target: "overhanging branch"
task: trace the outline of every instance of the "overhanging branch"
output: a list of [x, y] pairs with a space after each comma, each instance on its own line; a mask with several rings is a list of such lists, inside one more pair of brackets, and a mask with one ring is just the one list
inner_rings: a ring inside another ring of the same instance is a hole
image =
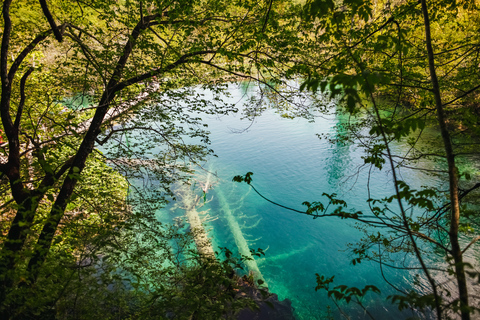
[[46, 0], [39, 0], [42, 8], [42, 10], [46, 18], [52, 29], [56, 39], [60, 42], [64, 41], [63, 40], [63, 36], [61, 31], [59, 30], [47, 5]]
[[[182, 64], [192, 61], [192, 60], [187, 59], [197, 56], [216, 53], [216, 50], [203, 50], [194, 52], [185, 54], [180, 57], [174, 62], [166, 66], [166, 67], [154, 69], [150, 71], [137, 76], [131, 78], [117, 84], [113, 89], [114, 92], [117, 92], [127, 87], [153, 77], [160, 74], [171, 70]], [[196, 62], [202, 62], [200, 61], [193, 61]]]
[[49, 29], [49, 30], [42, 32], [35, 37], [21, 52], [17, 57], [12, 64], [8, 73], [8, 78], [11, 82], [12, 81], [19, 67], [28, 54], [41, 42], [47, 38], [52, 32], [53, 31]]
[[480, 236], [478, 236], [472, 240], [462, 251], [462, 255], [463, 254], [475, 243], [480, 240]]

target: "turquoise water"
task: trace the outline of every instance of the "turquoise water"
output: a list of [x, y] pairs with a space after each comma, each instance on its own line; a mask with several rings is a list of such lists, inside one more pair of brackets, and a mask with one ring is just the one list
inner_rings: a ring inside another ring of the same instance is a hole
[[[394, 192], [389, 170], [369, 172], [368, 167], [363, 167], [362, 150], [352, 145], [333, 144], [318, 138], [318, 134], [339, 135], [337, 124], [342, 121], [342, 116], [335, 114], [323, 117], [316, 117], [314, 123], [301, 118], [291, 119], [285, 118], [271, 110], [267, 110], [253, 120], [243, 119], [241, 114], [218, 116], [202, 116], [210, 131], [211, 146], [217, 157], [211, 157], [201, 166], [208, 171], [199, 170], [196, 180], [199, 184], [204, 183], [209, 170], [211, 185], [206, 196], [204, 206], [198, 210], [207, 211], [212, 220], [206, 224], [214, 248], [226, 247], [235, 252], [239, 243], [238, 234], [231, 226], [239, 226], [243, 237], [250, 248], [265, 250], [265, 257], [256, 258], [256, 264], [270, 291], [278, 294], [280, 299], [291, 299], [297, 319], [309, 319], [342, 318], [337, 308], [324, 292], [315, 292], [315, 273], [327, 276], [335, 276], [335, 285], [345, 284], [361, 288], [367, 285], [376, 285], [381, 291], [382, 295], [368, 295], [363, 301], [370, 313], [378, 319], [402, 319], [412, 315], [411, 311], [402, 313], [387, 302], [386, 296], [397, 293], [382, 279], [380, 267], [377, 263], [364, 262], [355, 266], [351, 265], [352, 256], [347, 249], [347, 244], [356, 242], [362, 235], [352, 222], [331, 217], [316, 219], [278, 207], [262, 199], [247, 185], [232, 182], [233, 176], [253, 172], [253, 185], [266, 197], [283, 205], [302, 210], [306, 209], [300, 204], [305, 201], [326, 201], [322, 193], [335, 193], [349, 204], [349, 208], [364, 210], [368, 208], [365, 201], [368, 197], [367, 184], [369, 173], [371, 198], [381, 198]], [[384, 276], [399, 288], [406, 289], [415, 276], [413, 272], [384, 268]], [[437, 183], [432, 178], [413, 171], [401, 170], [401, 178], [416, 186]], [[369, 318], [354, 302], [340, 307], [354, 319]], [[239, 101], [245, 92], [231, 86], [231, 101]], [[162, 220], [172, 218], [172, 209], [168, 208], [158, 212]], [[414, 261], [404, 260], [403, 266], [417, 266]], [[398, 145], [393, 148], [400, 152], [404, 146]]]
[[[252, 249], [261, 248], [266, 251], [265, 257], [255, 259], [258, 267], [271, 292], [278, 294], [281, 300], [287, 298], [291, 300], [298, 319], [323, 319], [329, 316], [341, 318], [337, 308], [324, 292], [315, 292], [315, 273], [336, 277], [335, 285], [344, 284], [361, 288], [371, 283], [382, 291], [382, 295], [368, 295], [363, 302], [377, 319], [402, 319], [413, 314], [408, 312], [401, 313], [386, 301], [386, 296], [397, 293], [382, 279], [379, 265], [375, 263], [362, 263], [356, 266], [351, 265], [352, 256], [346, 249], [346, 243], [353, 243], [362, 236], [353, 223], [335, 218], [322, 218], [316, 219], [277, 207], [263, 200], [247, 184], [232, 183], [233, 176], [253, 172], [253, 184], [264, 196], [283, 205], [302, 210], [301, 202], [323, 200], [322, 193], [336, 193], [352, 207], [358, 210], [366, 209], [368, 168], [358, 169], [363, 165], [362, 150], [347, 145], [333, 144], [318, 138], [317, 134], [340, 134], [335, 126], [343, 117], [337, 116], [317, 117], [313, 123], [303, 119], [285, 119], [272, 110], [267, 110], [252, 122], [236, 115], [203, 118], [211, 131], [212, 148], [218, 157], [213, 157], [202, 166], [217, 176], [206, 197], [210, 200], [205, 206], [210, 215], [219, 218], [211, 223], [210, 235], [215, 248], [226, 246], [235, 251], [236, 243], [228, 222], [232, 215], [242, 228], [243, 235]], [[391, 177], [387, 172], [371, 172], [370, 185], [371, 196], [377, 199], [393, 193]], [[384, 275], [390, 282], [403, 289], [407, 288], [414, 275], [406, 271], [384, 269]], [[415, 186], [431, 183], [433, 178], [403, 170], [401, 176]], [[359, 307], [352, 303], [348, 305], [342, 305], [342, 309], [354, 319], [369, 318]], [[232, 89], [233, 97], [240, 97], [240, 91]], [[416, 262], [405, 260], [404, 265], [414, 266]], [[399, 152], [403, 146], [394, 146]]]

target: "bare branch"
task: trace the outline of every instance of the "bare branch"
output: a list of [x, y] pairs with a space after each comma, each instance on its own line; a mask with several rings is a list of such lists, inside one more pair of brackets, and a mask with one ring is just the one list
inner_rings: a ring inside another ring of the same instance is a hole
[[17, 57], [14, 61], [8, 73], [8, 78], [10, 82], [14, 80], [13, 79], [19, 67], [28, 54], [41, 42], [47, 38], [52, 32], [53, 31], [49, 29], [49, 30], [43, 32], [37, 35], [22, 51]]
[[70, 33], [68, 32], [64, 34], [76, 42], [80, 47], [85, 57], [94, 67], [97, 72], [102, 78], [104, 85], [106, 85], [106, 79], [102, 70], [94, 55], [91, 52], [88, 46], [83, 43], [80, 38], [73, 33], [74, 32]]
[[472, 240], [462, 251], [462, 254], [464, 254], [470, 247], [471, 246], [475, 243], [480, 240], [480, 236], [478, 236]]

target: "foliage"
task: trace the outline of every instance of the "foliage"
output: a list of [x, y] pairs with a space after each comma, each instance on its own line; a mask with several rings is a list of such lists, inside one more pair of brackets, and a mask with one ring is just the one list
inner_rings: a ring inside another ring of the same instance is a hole
[[239, 279], [235, 274], [236, 269], [243, 268], [243, 258], [233, 257], [228, 249], [223, 249], [224, 254], [221, 260], [199, 255], [193, 244], [194, 233], [183, 230], [181, 226], [160, 226], [156, 223], [126, 228], [117, 238], [118, 242], [105, 246], [95, 263], [80, 270], [76, 271], [77, 275], [68, 283], [68, 288], [57, 304], [57, 314], [59, 318], [91, 319], [92, 317], [107, 318], [127, 318], [131, 317], [150, 318], [176, 317], [181, 319], [193, 317], [205, 319], [232, 318], [237, 310], [247, 307], [256, 308], [255, 303], [247, 297], [238, 295], [246, 289], [239, 285]]
[[[279, 46], [294, 35], [294, 28], [280, 25], [281, 16], [287, 15], [289, 2], [274, 7], [272, 2], [208, 0], [204, 1], [56, 1], [7, 0], [2, 2], [2, 39], [0, 71], [2, 85], [0, 102], [2, 145], [0, 151], [1, 206], [0, 297], [0, 318], [54, 317], [58, 306], [64, 317], [77, 317], [77, 311], [89, 318], [111, 310], [113, 316], [132, 316], [137, 312], [147, 312], [144, 305], [157, 306], [154, 317], [166, 314], [168, 304], [179, 307], [171, 312], [177, 314], [195, 309], [202, 314], [225, 314], [225, 298], [232, 292], [218, 289], [230, 286], [221, 275], [229, 270], [226, 264], [218, 262], [208, 264], [185, 248], [176, 250], [188, 263], [174, 261], [166, 241], [175, 238], [166, 226], [157, 226], [156, 211], [175, 196], [170, 188], [172, 183], [187, 180], [192, 167], [213, 151], [208, 148], [208, 131], [201, 121], [201, 114], [219, 114], [236, 111], [236, 106], [223, 102], [222, 98], [228, 91], [227, 81], [245, 79], [266, 82], [284, 70], [289, 56], [280, 54]], [[146, 269], [139, 266], [148, 246], [122, 250], [136, 241], [137, 233], [147, 233], [139, 227], [159, 229], [149, 243], [165, 247], [158, 256], [152, 256]], [[120, 277], [120, 272], [127, 272], [129, 277], [157, 279], [157, 284], [169, 283], [169, 290], [158, 288], [150, 292], [145, 287], [152, 284]], [[197, 85], [212, 93], [207, 97], [194, 93]], [[149, 191], [137, 190], [139, 180], [145, 181]], [[98, 148], [109, 149], [109, 160]], [[192, 308], [181, 309], [179, 303], [188, 303]], [[99, 299], [106, 303], [94, 311]], [[117, 261], [113, 262], [112, 252], [116, 252]], [[237, 300], [230, 302], [234, 311]], [[205, 304], [205, 296], [213, 301]], [[157, 293], [157, 298], [147, 303]]]
[[[369, 213], [348, 209], [347, 203], [333, 194], [323, 194], [327, 201], [305, 201], [306, 210], [292, 210], [316, 217], [334, 216], [363, 223], [365, 235], [353, 248], [355, 265], [365, 259], [381, 262], [400, 251], [416, 258], [432, 291], [423, 297], [412, 291], [390, 298], [402, 308], [410, 306], [434, 310], [438, 319], [458, 314], [465, 320], [478, 308], [468, 288], [469, 277], [479, 277], [465, 260], [465, 254], [479, 240], [475, 204], [477, 174], [466, 164], [478, 151], [478, 54], [480, 50], [478, 4], [472, 1], [409, 1], [309, 0], [305, 4], [223, 0], [187, 1], [136, 0], [120, 1], [3, 1], [2, 5], [2, 43], [0, 54], [1, 98], [0, 105], [1, 125], [0, 174], [1, 184], [0, 318], [54, 317], [58, 309], [66, 319], [78, 311], [82, 317], [92, 317], [109, 309], [114, 316], [163, 316], [169, 313], [229, 314], [224, 308], [232, 291], [231, 261], [208, 263], [190, 250], [191, 241], [157, 222], [156, 210], [175, 197], [170, 187], [174, 182], [187, 180], [191, 167], [213, 152], [208, 147], [208, 131], [201, 121], [201, 115], [235, 112], [237, 107], [223, 102], [222, 95], [229, 91], [226, 82], [244, 79], [262, 82], [259, 95], [286, 117], [310, 116], [308, 109], [298, 107], [297, 98], [306, 99], [305, 91], [320, 92], [338, 103], [337, 112], [351, 115], [338, 142], [354, 142], [365, 149], [365, 167], [391, 171], [395, 194], [384, 198], [368, 197]], [[437, 174], [448, 183], [448, 192], [438, 188], [414, 188], [397, 176], [399, 168], [413, 166]], [[333, 278], [319, 278], [317, 289], [326, 289], [335, 298], [351, 301], [375, 290], [328, 286]], [[255, 117], [263, 102], [252, 98], [248, 116]], [[332, 105], [319, 98], [314, 102], [319, 111], [331, 111]], [[405, 152], [396, 154], [391, 145], [402, 141], [409, 147]], [[438, 161], [440, 169], [422, 168], [425, 159]], [[442, 285], [441, 275], [455, 283], [455, 292]], [[68, 101], [80, 98], [90, 102], [74, 109]], [[431, 249], [444, 263], [432, 269]], [[194, 92], [195, 85], [208, 90], [212, 96], [202, 96]], [[107, 303], [96, 310], [84, 306], [101, 300]], [[234, 179], [252, 185], [251, 173]], [[149, 191], [135, 190], [140, 180], [145, 180]], [[95, 148], [102, 145], [109, 151], [110, 160]], [[389, 233], [377, 233], [374, 227], [388, 228]], [[380, 255], [372, 248], [383, 247]], [[172, 251], [172, 242], [181, 246]]]
[[[368, 204], [371, 212], [364, 212], [348, 209], [346, 202], [326, 193], [327, 203], [321, 201], [303, 202], [307, 210], [291, 210], [318, 218], [333, 216], [358, 222], [365, 235], [358, 243], [351, 246], [355, 257], [351, 262], [356, 265], [366, 259], [379, 262], [383, 267], [402, 267], [395, 264], [399, 252], [416, 259], [431, 292], [424, 295], [412, 291], [389, 297], [401, 309], [407, 306], [428, 312], [433, 311], [437, 319], [459, 316], [463, 319], [469, 319], [479, 311], [478, 302], [469, 287], [478, 275], [468, 262], [468, 253], [479, 239], [478, 224], [471, 211], [478, 212], [478, 202], [473, 195], [478, 195], [478, 175], [472, 175], [474, 171], [461, 163], [472, 163], [478, 156], [478, 56], [480, 45], [478, 34], [478, 3], [471, 1], [405, 1], [309, 0], [304, 6], [303, 20], [297, 28], [303, 42], [303, 53], [290, 72], [302, 76], [300, 90], [307, 90], [331, 98], [339, 104], [334, 108], [319, 104], [317, 110], [321, 112], [347, 114], [341, 137], [329, 138], [333, 143], [350, 143], [365, 149], [363, 169], [371, 170], [389, 170], [395, 190], [394, 195], [378, 199], [369, 191]], [[444, 181], [443, 185], [415, 188], [399, 177], [400, 169], [413, 167]], [[338, 298], [346, 299], [347, 286], [333, 291], [325, 286], [319, 286]], [[251, 173], [233, 180], [252, 185]], [[429, 162], [437, 163], [435, 168], [426, 167]], [[400, 144], [405, 148], [393, 148]]]
[[[432, 290], [424, 296], [412, 292], [391, 298], [403, 309], [408, 304], [416, 308], [434, 310], [438, 319], [458, 313], [466, 320], [478, 307], [476, 302], [470, 302], [465, 271], [470, 268], [463, 258], [466, 250], [479, 239], [473, 234], [465, 244], [460, 244], [459, 233], [467, 218], [459, 204], [463, 197], [479, 187], [466, 180], [459, 180], [457, 164], [462, 157], [470, 157], [475, 154], [478, 137], [477, 126], [472, 123], [478, 121], [477, 108], [471, 106], [478, 103], [478, 86], [473, 79], [478, 64], [477, 57], [480, 43], [474, 30], [478, 29], [478, 8], [475, 2], [452, 3], [448, 1], [392, 2], [344, 1], [340, 2], [313, 0], [306, 4], [306, 33], [314, 27], [317, 46], [316, 66], [307, 70], [308, 76], [302, 87], [340, 97], [344, 111], [355, 116], [355, 122], [349, 127], [351, 140], [365, 147], [364, 163], [380, 170], [387, 166], [391, 173], [396, 192], [390, 197], [368, 200], [372, 215], [348, 213], [341, 215], [366, 224], [364, 239], [353, 248], [357, 256], [353, 263], [359, 263], [362, 259], [383, 260], [375, 253], [377, 246], [384, 246], [384, 253], [406, 252], [416, 258]], [[441, 163], [443, 168], [437, 172], [449, 185], [447, 193], [431, 187], [415, 190], [396, 175], [400, 167], [415, 164], [422, 168], [422, 159], [432, 159]], [[409, 143], [409, 149], [403, 154], [395, 154], [391, 145], [403, 141]], [[444, 276], [457, 283], [458, 297], [450, 298], [454, 293], [444, 285]], [[429, 258], [432, 247], [445, 261], [441, 268], [433, 265], [435, 258]], [[427, 127], [436, 127], [439, 134], [428, 137], [425, 133]], [[376, 233], [372, 227], [387, 227], [389, 232]], [[344, 211], [338, 206], [330, 215], [338, 215], [337, 210]]]

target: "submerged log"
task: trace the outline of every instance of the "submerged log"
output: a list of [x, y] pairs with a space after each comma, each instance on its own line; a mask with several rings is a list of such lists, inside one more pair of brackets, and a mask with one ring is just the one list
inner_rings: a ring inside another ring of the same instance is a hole
[[[203, 225], [203, 220], [201, 219], [197, 210], [201, 199], [189, 185], [182, 185], [176, 192], [179, 207], [185, 210], [185, 215], [187, 218], [194, 237], [198, 252], [202, 255], [208, 258], [215, 258], [215, 254], [211, 242]], [[208, 176], [205, 185], [210, 185], [210, 176]]]

